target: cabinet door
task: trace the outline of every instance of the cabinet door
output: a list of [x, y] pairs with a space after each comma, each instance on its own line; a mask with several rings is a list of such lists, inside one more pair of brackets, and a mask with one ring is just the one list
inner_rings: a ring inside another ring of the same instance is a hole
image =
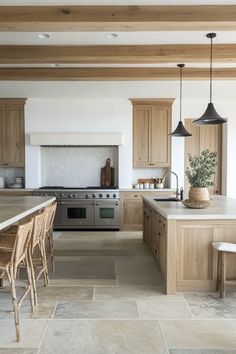
[[4, 112], [4, 108], [1, 108], [0, 106], [0, 165], [3, 164], [3, 126]]
[[142, 199], [134, 200], [130, 199], [126, 199], [123, 203], [123, 229], [126, 230], [142, 230], [143, 220], [143, 204]]
[[5, 116], [3, 122], [3, 130], [4, 134], [3, 139], [3, 162], [9, 166], [18, 167], [24, 167], [24, 108], [17, 106], [7, 106], [5, 109]]
[[[202, 126], [200, 127], [193, 123], [193, 119], [185, 119], [185, 125], [186, 129], [192, 133], [192, 136], [185, 139], [185, 169], [189, 165], [188, 160], [188, 154], [195, 155], [200, 155], [201, 152], [206, 149], [217, 152], [217, 160], [216, 173], [214, 177], [214, 186], [209, 188], [210, 194], [221, 194], [221, 180], [222, 158], [222, 126], [220, 125]], [[188, 191], [189, 189], [189, 185], [185, 175], [185, 190]]]
[[204, 151], [202, 150], [208, 149], [212, 152], [217, 152], [217, 160], [216, 173], [214, 176], [214, 186], [210, 187], [209, 186], [209, 190], [210, 194], [220, 194], [221, 192], [221, 158], [222, 150], [221, 152], [222, 144], [222, 126], [218, 125], [213, 125], [211, 126], [199, 127], [200, 131], [200, 151]]
[[170, 167], [170, 135], [169, 137], [171, 122], [171, 111], [169, 107], [159, 105], [154, 107], [154, 113], [152, 118], [151, 133], [151, 165], [154, 167]]
[[153, 111], [152, 107], [144, 106], [135, 106], [133, 110], [133, 163], [134, 167], [145, 167], [150, 166], [150, 127], [152, 115], [152, 111]]

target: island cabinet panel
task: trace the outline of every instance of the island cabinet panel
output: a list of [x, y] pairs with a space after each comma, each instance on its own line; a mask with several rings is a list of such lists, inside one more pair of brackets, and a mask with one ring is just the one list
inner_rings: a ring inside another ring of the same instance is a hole
[[[212, 246], [212, 242], [230, 242], [236, 244], [236, 208], [234, 200], [223, 196], [215, 196], [213, 201], [214, 205], [211, 210], [186, 209], [181, 203], [172, 204], [172, 203], [155, 202], [154, 197], [144, 198], [144, 208], [145, 216], [150, 216], [145, 220], [144, 231], [144, 240], [152, 251], [155, 259], [165, 280], [166, 294], [173, 294], [177, 291], [195, 292], [208, 291], [216, 291], [217, 279], [217, 273], [218, 253]], [[236, 255], [232, 254], [227, 254], [227, 271], [226, 276], [227, 280], [236, 279]], [[148, 222], [151, 216], [152, 222]]]
[[120, 207], [120, 229], [123, 231], [139, 231], [143, 230], [143, 196], [151, 195], [155, 197], [167, 197], [173, 195], [173, 192], [169, 191], [165, 191], [161, 192], [156, 190], [150, 191], [141, 191], [137, 190], [139, 191], [121, 192], [120, 195], [121, 200]]
[[172, 99], [164, 99], [160, 100], [148, 99], [147, 100], [141, 99], [134, 99], [136, 100], [131, 100], [133, 105], [133, 167], [170, 167], [170, 137], [169, 135], [171, 131], [171, 109], [173, 101]]
[[146, 244], [147, 242], [148, 247], [152, 249], [152, 209], [145, 205], [144, 207], [144, 211], [143, 228], [143, 240]]
[[0, 140], [1, 148], [0, 159], [0, 163], [2, 166], [13, 167], [24, 167], [25, 153], [24, 119], [24, 106], [25, 100], [0, 99], [0, 122], [1, 136]]
[[181, 282], [196, 281], [203, 280], [211, 280], [213, 270], [212, 266], [213, 258], [213, 249], [211, 245], [213, 241], [213, 233], [212, 226], [203, 226], [194, 224], [190, 225], [183, 225], [179, 228], [179, 232], [177, 235], [177, 244], [178, 254], [177, 273], [178, 275], [177, 280]]

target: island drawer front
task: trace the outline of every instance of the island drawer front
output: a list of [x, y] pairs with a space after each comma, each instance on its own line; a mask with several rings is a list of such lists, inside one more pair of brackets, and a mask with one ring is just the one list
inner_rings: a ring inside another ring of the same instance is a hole
[[142, 200], [142, 196], [151, 197], [151, 196], [158, 197], [165, 197], [170, 196], [174, 193], [168, 192], [159, 192], [154, 190], [150, 191], [147, 191], [143, 190], [145, 191], [129, 192], [122, 192], [122, 194], [121, 194], [123, 199], [129, 199], [138, 200]]

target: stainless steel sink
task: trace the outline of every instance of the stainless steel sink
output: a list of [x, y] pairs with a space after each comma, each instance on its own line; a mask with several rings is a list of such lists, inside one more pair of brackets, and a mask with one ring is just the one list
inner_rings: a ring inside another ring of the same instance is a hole
[[177, 202], [181, 201], [181, 200], [174, 197], [163, 198], [159, 197], [161, 198], [154, 198], [155, 201], [164, 201], [173, 202]]

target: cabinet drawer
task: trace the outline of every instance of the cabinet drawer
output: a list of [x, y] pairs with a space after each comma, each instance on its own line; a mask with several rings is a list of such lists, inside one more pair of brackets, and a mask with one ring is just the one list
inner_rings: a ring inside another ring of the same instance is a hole
[[122, 197], [125, 201], [127, 199], [136, 200], [142, 200], [142, 194], [140, 192], [134, 193], [136, 192], [125, 192], [127, 193], [122, 193]]

